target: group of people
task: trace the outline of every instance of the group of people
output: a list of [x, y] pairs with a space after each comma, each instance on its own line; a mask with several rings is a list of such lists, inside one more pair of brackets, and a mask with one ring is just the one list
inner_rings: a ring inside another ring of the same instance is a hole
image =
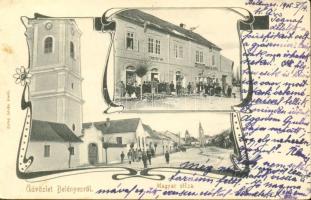
[[[142, 94], [149, 93], [160, 93], [170, 95], [175, 94], [178, 96], [186, 94], [190, 95], [195, 94], [200, 94], [212, 96], [219, 96], [232, 97], [230, 96], [236, 97], [236, 92], [234, 87], [228, 84], [220, 84], [218, 80], [214, 81], [210, 81], [207, 83], [201, 81], [196, 83], [190, 81], [185, 88], [180, 81], [175, 84], [172, 80], [171, 83], [165, 82], [160, 82], [156, 79], [152, 81], [144, 81], [142, 87]], [[125, 84], [121, 80], [118, 88], [120, 91], [120, 97], [127, 97], [136, 98], [140, 99], [141, 91], [141, 85], [136, 82], [137, 81]]]
[[[235, 90], [234, 92], [232, 86], [227, 84], [223, 84], [222, 87], [217, 80], [216, 82], [211, 82], [207, 83], [199, 82], [196, 84], [196, 92], [199, 94], [207, 95], [212, 96], [220, 96], [229, 97], [233, 96], [235, 99], [236, 95], [236, 94]], [[192, 84], [189, 82], [187, 86], [188, 92], [188, 94], [192, 94], [191, 91], [192, 91], [191, 86], [192, 88]]]
[[[164, 94], [171, 95], [174, 93], [178, 95], [180, 95], [184, 93], [185, 89], [182, 85], [180, 81], [175, 84], [174, 85], [173, 80], [171, 83], [165, 82], [158, 82], [160, 81], [156, 79], [152, 81], [144, 81], [142, 87], [142, 94], [149, 93], [160, 93]], [[124, 82], [120, 81], [118, 88], [121, 97], [141, 98], [140, 97], [141, 93], [141, 85], [136, 82], [131, 82], [124, 84]]]
[[[153, 148], [145, 150], [137, 149], [129, 149], [127, 156], [129, 164], [132, 164], [132, 162], [140, 162], [142, 161], [144, 168], [147, 168], [148, 164], [148, 162], [150, 166], [151, 164], [152, 157], [155, 157], [155, 153]], [[166, 163], [169, 164], [169, 153], [170, 152], [166, 151], [165, 156]], [[121, 159], [121, 163], [124, 163], [125, 155], [123, 151], [122, 151], [120, 155]]]

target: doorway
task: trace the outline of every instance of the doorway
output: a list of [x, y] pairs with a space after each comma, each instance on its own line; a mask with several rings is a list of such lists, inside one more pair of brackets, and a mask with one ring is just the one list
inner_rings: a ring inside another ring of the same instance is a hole
[[94, 165], [97, 163], [98, 163], [98, 149], [97, 144], [93, 143], [92, 143], [90, 144], [89, 144], [88, 148], [88, 152], [89, 164]]
[[136, 76], [135, 69], [136, 71], [135, 67], [131, 66], [127, 66], [129, 67], [126, 67], [126, 85], [134, 85], [134, 84], [136, 80]]

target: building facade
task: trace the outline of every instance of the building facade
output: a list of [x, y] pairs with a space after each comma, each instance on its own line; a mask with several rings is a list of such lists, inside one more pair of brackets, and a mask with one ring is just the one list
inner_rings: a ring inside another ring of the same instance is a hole
[[63, 169], [74, 168], [80, 165], [80, 147], [82, 140], [78, 137], [64, 124], [37, 120], [32, 120], [32, 131], [30, 137], [30, 142], [29, 147], [27, 151], [28, 156], [33, 156], [34, 160], [31, 166], [27, 169], [29, 172], [38, 171], [61, 170]]
[[30, 87], [30, 99], [32, 103], [32, 129], [29, 146], [28, 154], [34, 157], [34, 162], [29, 169], [31, 171], [40, 171], [65, 169], [80, 166], [80, 144], [83, 142], [80, 140], [82, 123], [82, 106], [83, 102], [82, 98], [81, 83], [82, 82], [80, 64], [80, 39], [81, 33], [74, 20], [58, 20], [50, 19], [44, 16], [36, 16], [34, 19], [30, 19], [27, 26], [26, 33], [30, 56], [30, 72], [32, 76]]
[[190, 83], [194, 84], [201, 82], [205, 83], [218, 81], [222, 85], [232, 85], [232, 78], [233, 62], [220, 54], [221, 48], [207, 40], [200, 35], [181, 26], [177, 26], [154, 16], [143, 12], [139, 10], [132, 9], [121, 12], [115, 15], [114, 19], [117, 23], [114, 44], [115, 80], [116, 96], [120, 96], [122, 92], [120, 86], [121, 80], [124, 85], [135, 84], [141, 84], [141, 79], [135, 75], [135, 71], [139, 65], [148, 64], [148, 73], [143, 77], [143, 81], [154, 81], [170, 83], [173, 82], [175, 86], [180, 83], [184, 88]]
[[81, 85], [82, 81], [80, 62], [80, 39], [81, 33], [74, 20], [49, 20], [49, 18], [38, 19], [30, 20], [26, 33], [28, 42], [30, 49], [30, 72], [32, 75], [32, 79], [30, 87], [30, 99], [32, 103], [33, 119], [35, 119], [66, 124], [77, 136], [81, 136], [82, 112], [82, 106], [83, 102]]
[[163, 155], [165, 153], [164, 148], [164, 143], [163, 138], [161, 138], [159, 133], [151, 128], [149, 125], [143, 124], [144, 129], [146, 134], [147, 134], [146, 141], [147, 143], [147, 147], [154, 150], [155, 155]]
[[130, 149], [132, 144], [133, 149], [138, 149], [145, 150], [148, 148], [146, 139], [147, 137], [140, 118], [135, 118], [116, 120], [111, 120], [107, 117], [106, 121], [85, 123], [83, 125], [83, 137], [82, 135], [83, 144], [81, 144], [81, 163], [86, 164], [109, 163], [120, 162], [120, 155], [122, 152], [126, 155]]

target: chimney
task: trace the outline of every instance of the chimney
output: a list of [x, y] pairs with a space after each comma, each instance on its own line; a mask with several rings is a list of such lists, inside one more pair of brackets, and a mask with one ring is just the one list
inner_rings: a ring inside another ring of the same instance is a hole
[[183, 28], [187, 27], [186, 26], [184, 23], [180, 23], [180, 27]]
[[110, 126], [110, 118], [106, 118], [105, 126], [108, 127]]

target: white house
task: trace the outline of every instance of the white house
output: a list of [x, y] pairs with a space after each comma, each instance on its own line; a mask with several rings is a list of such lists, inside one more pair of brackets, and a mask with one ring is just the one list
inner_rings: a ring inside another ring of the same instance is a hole
[[82, 165], [87, 165], [89, 164], [94, 165], [97, 163], [101, 163], [105, 162], [103, 157], [104, 151], [102, 141], [102, 133], [91, 123], [86, 123], [82, 125], [83, 129], [83, 136], [80, 138], [84, 141], [83, 142], [80, 146], [81, 151], [80, 152], [80, 161]]
[[32, 164], [28, 169], [28, 171], [41, 171], [60, 170], [72, 168], [76, 167], [80, 165], [80, 151], [79, 146], [82, 142], [80, 138], [75, 135], [65, 124], [36, 120], [32, 120], [32, 129], [30, 137], [30, 141], [29, 146], [27, 152], [27, 156], [33, 156], [34, 160]]
[[162, 139], [159, 134], [148, 125], [147, 124], [143, 124], [143, 129], [144, 127], [145, 132], [147, 135], [146, 140], [148, 148], [153, 148], [155, 151], [155, 155], [165, 154], [164, 153], [163, 143]]
[[177, 145], [182, 145], [184, 144], [184, 140], [182, 140], [180, 133], [178, 134], [168, 131], [165, 131], [164, 134], [170, 138], [171, 138], [171, 139], [173, 142], [179, 144]]
[[166, 134], [162, 132], [157, 132], [157, 133], [161, 139], [162, 140], [162, 144], [163, 152], [165, 153], [167, 151], [172, 152], [174, 149], [174, 141], [168, 136]]
[[147, 135], [145, 132], [140, 118], [136, 118], [115, 120], [111, 120], [107, 117], [106, 121], [95, 122], [85, 123], [83, 125], [83, 137], [82, 135], [83, 143], [80, 148], [83, 149], [83, 153], [81, 153], [81, 162], [85, 164], [89, 164], [104, 163], [109, 163], [120, 162], [120, 155], [122, 152], [126, 155], [132, 144], [134, 149], [140, 149], [144, 150], [147, 149], [147, 144], [146, 139]]

